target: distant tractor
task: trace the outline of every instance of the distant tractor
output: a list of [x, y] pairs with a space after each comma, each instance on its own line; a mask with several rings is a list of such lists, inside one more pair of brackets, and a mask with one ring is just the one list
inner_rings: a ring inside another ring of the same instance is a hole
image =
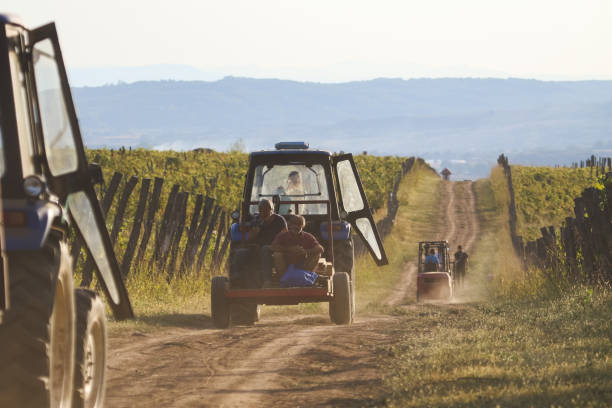
[[[432, 300], [450, 300], [453, 294], [453, 286], [452, 265], [450, 259], [448, 241], [423, 241], [419, 243], [418, 262], [417, 285], [417, 301], [429, 299]], [[431, 255], [437, 257], [437, 262], [433, 262]]]
[[[276, 143], [276, 149], [250, 153], [248, 171], [246, 176], [241, 211], [233, 214], [234, 223], [231, 227], [231, 244], [228, 264], [232, 265], [236, 261], [237, 253], [253, 246], [247, 241], [258, 215], [258, 204], [261, 199], [269, 199], [273, 202], [274, 212], [289, 219], [291, 214], [301, 215], [306, 219], [305, 231], [315, 236], [324, 249], [316, 269], [319, 278], [309, 287], [280, 287], [279, 282], [285, 271], [274, 270], [274, 280], [270, 286], [250, 285], [244, 281], [257, 275], [259, 266], [256, 258], [235, 275], [213, 277], [211, 288], [211, 307], [213, 324], [219, 328], [228, 327], [231, 323], [252, 324], [259, 319], [259, 305], [292, 305], [309, 302], [328, 302], [330, 319], [337, 324], [350, 324], [353, 320], [355, 309], [355, 275], [353, 239], [354, 234], [360, 237], [378, 265], [386, 265], [388, 261], [352, 155], [348, 154], [333, 155], [329, 152], [310, 148], [303, 142]], [[301, 181], [301, 191], [284, 188], [288, 178], [298, 174]]]
[[2, 221], [0, 228], [4, 228], [5, 251], [0, 279], [0, 407], [99, 407], [103, 406], [106, 362], [105, 306], [100, 297], [85, 288], [73, 288], [74, 265], [68, 246], [72, 228], [83, 243], [96, 268], [99, 286], [106, 296], [110, 309], [118, 320], [134, 316], [94, 187], [103, 180], [100, 166], [88, 164], [54, 23], [31, 30], [26, 28], [14, 17], [0, 14], [0, 171], [2, 191]]

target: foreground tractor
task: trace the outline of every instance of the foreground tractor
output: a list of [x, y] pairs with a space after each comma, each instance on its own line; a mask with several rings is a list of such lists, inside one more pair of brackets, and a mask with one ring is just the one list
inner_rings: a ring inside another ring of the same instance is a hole
[[99, 284], [115, 317], [121, 319], [133, 317], [132, 310], [101, 210], [94, 191], [94, 184], [102, 182], [101, 168], [87, 162], [55, 27], [52, 23], [33, 30], [26, 29], [16, 18], [0, 14], [0, 168], [5, 246], [0, 291], [0, 407], [98, 407], [103, 405], [106, 349], [105, 310], [103, 302], [95, 293], [83, 288], [73, 289], [73, 264], [68, 248], [68, 234], [73, 226], [94, 264]]
[[[450, 300], [453, 294], [453, 285], [452, 267], [449, 254], [449, 247], [447, 241], [423, 241], [419, 243], [417, 285], [417, 301], [429, 299], [432, 300]], [[427, 262], [427, 256], [433, 250], [439, 263]]]
[[[356, 233], [360, 237], [378, 265], [386, 265], [388, 261], [354, 162], [351, 154], [333, 155], [326, 151], [310, 149], [307, 144], [300, 142], [277, 143], [276, 149], [251, 153], [244, 188], [244, 194], [241, 210], [232, 215], [235, 221], [231, 228], [231, 244], [228, 265], [233, 265], [236, 260], [238, 251], [249, 247], [248, 236], [258, 211], [258, 203], [262, 198], [270, 199], [274, 204], [274, 212], [286, 217], [289, 213], [302, 215], [307, 222], [303, 230], [312, 234], [325, 249], [315, 270], [319, 277], [313, 285], [305, 287], [279, 287], [278, 282], [285, 272], [275, 269], [273, 285], [264, 288], [257, 281], [259, 262], [256, 258], [236, 274], [213, 277], [211, 291], [211, 307], [213, 324], [220, 329], [232, 324], [252, 324], [259, 319], [259, 305], [292, 305], [309, 302], [328, 302], [330, 318], [335, 324], [350, 324], [354, 318], [355, 306], [355, 278], [353, 237]], [[292, 191], [286, 184], [289, 176], [300, 179], [301, 191]]]

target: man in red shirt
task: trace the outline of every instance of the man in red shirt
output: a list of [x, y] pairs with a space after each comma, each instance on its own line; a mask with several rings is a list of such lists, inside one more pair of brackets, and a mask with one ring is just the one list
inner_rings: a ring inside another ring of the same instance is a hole
[[288, 265], [292, 264], [302, 269], [312, 271], [316, 266], [320, 257], [324, 250], [313, 235], [307, 232], [303, 231], [305, 224], [305, 218], [299, 215], [287, 215], [288, 220], [288, 231], [280, 232], [275, 238], [270, 247], [274, 254], [275, 267], [277, 271], [281, 276], [286, 270]]

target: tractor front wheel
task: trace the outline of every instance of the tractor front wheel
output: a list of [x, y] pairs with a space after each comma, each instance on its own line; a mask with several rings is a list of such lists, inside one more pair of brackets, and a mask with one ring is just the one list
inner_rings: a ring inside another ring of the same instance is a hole
[[330, 317], [333, 322], [339, 325], [351, 324], [352, 312], [352, 304], [350, 279], [348, 273], [344, 272], [338, 272], [333, 275], [333, 289], [334, 297], [332, 301], [330, 301], [329, 308]]
[[106, 352], [106, 321], [104, 303], [94, 292], [83, 288], [77, 288], [75, 292], [76, 308], [76, 361], [74, 381], [73, 407], [84, 408], [100, 408], [104, 406]]

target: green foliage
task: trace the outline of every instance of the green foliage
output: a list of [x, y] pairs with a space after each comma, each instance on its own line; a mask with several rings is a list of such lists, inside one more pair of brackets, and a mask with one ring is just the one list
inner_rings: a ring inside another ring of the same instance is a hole
[[546, 167], [512, 166], [512, 177], [515, 193], [518, 221], [518, 234], [523, 236], [528, 241], [541, 237], [540, 228], [551, 225], [560, 226], [566, 217], [573, 216], [574, 198], [578, 197], [584, 189], [595, 185], [597, 181], [590, 168], [560, 168]]
[[[221, 153], [206, 149], [184, 152], [147, 150], [143, 149], [95, 149], [87, 151], [89, 161], [100, 164], [107, 184], [101, 187], [99, 194], [103, 197], [114, 172], [121, 172], [124, 176], [106, 219], [107, 229], [111, 232], [117, 209], [117, 205], [129, 177], [134, 176], [138, 177], [139, 181], [129, 199], [124, 218], [124, 222], [115, 244], [115, 252], [121, 261], [132, 230], [134, 218], [139, 199], [142, 178], [163, 178], [164, 182], [152, 232], [143, 261], [139, 265], [133, 264], [131, 273], [137, 276], [129, 279], [130, 291], [138, 298], [146, 291], [133, 283], [159, 276], [149, 269], [155, 241], [172, 186], [179, 185], [179, 191], [189, 192], [185, 227], [189, 226], [193, 215], [196, 194], [201, 194], [215, 199], [215, 203], [225, 210], [226, 221], [229, 212], [237, 208], [242, 197], [244, 180], [248, 164], [248, 154], [242, 152], [241, 141], [237, 141], [232, 146], [229, 152]], [[356, 163], [372, 208], [377, 209], [384, 207], [389, 193], [405, 159], [397, 157], [364, 156], [356, 156]], [[213, 232], [211, 242], [204, 261], [205, 270], [210, 265], [213, 249], [221, 233], [225, 234], [229, 224], [225, 223], [226, 229], [222, 231], [218, 228]], [[181, 287], [181, 280], [174, 278], [164, 295], [173, 298], [173, 294], [178, 292], [168, 289]], [[178, 265], [184, 252], [186, 241], [184, 232], [178, 247]], [[199, 279], [209, 282], [210, 271], [192, 271], [199, 275]], [[79, 275], [83, 264], [83, 258], [76, 263]], [[164, 288], [165, 274], [160, 280], [162, 289], [157, 288], [154, 292], [158, 292]], [[153, 189], [153, 183], [150, 184], [149, 196]], [[186, 276], [187, 282], [193, 276]]]
[[109, 181], [116, 170], [129, 177], [133, 175], [142, 178], [149, 178], [160, 177], [164, 179], [164, 193], [161, 200], [166, 199], [172, 185], [177, 183], [182, 190], [195, 194], [202, 194], [216, 199], [218, 204], [225, 208], [236, 208], [240, 199], [248, 161], [248, 154], [237, 151], [226, 153], [219, 153], [212, 150], [181, 152], [148, 150], [140, 148], [132, 150], [124, 150], [95, 149], [88, 151], [88, 160], [98, 162], [103, 170], [105, 180]]
[[[127, 176], [135, 176], [148, 178], [159, 177], [164, 178], [165, 187], [162, 199], [166, 199], [171, 186], [175, 184], [181, 185], [181, 190], [196, 194], [200, 193], [216, 199], [218, 204], [225, 208], [231, 209], [236, 208], [241, 198], [243, 185], [248, 163], [248, 154], [242, 152], [238, 140], [226, 154], [208, 150], [183, 152], [147, 150], [142, 148], [131, 150], [92, 149], [88, 151], [88, 160], [98, 162], [102, 167], [105, 179], [109, 181], [115, 171], [120, 172]], [[406, 157], [359, 155], [354, 158], [371, 207], [376, 210], [382, 208]]]
[[387, 156], [360, 155], [354, 157], [356, 165], [366, 193], [370, 206], [375, 210], [382, 208], [386, 203], [387, 198], [393, 187], [394, 182], [402, 167], [401, 166], [406, 159], [405, 157]]

